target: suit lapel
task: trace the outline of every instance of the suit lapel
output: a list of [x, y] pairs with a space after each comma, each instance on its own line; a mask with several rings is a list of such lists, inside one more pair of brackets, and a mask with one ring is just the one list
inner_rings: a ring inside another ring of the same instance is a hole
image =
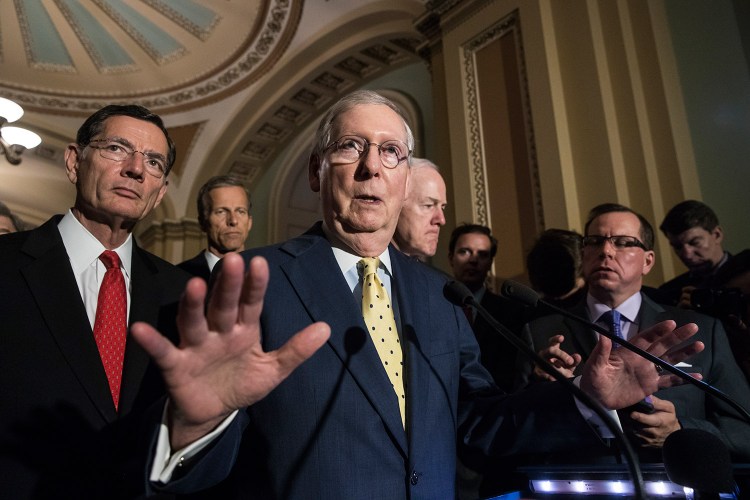
[[[571, 334], [570, 342], [574, 345], [574, 350], [569, 352], [578, 352], [586, 359], [591, 353], [597, 343], [598, 337], [594, 331], [586, 326], [570, 318], [565, 318], [564, 321]], [[585, 300], [572, 307], [571, 312], [577, 316], [584, 319], [591, 320], [588, 313]]]
[[21, 270], [38, 305], [43, 319], [55, 341], [87, 395], [107, 423], [117, 418], [104, 370], [102, 366], [92, 330], [61, 238], [57, 229], [58, 217], [47, 222], [31, 235], [22, 249], [35, 259]]
[[407, 424], [409, 428], [409, 439], [411, 443], [430, 441], [430, 437], [425, 438], [417, 435], [423, 427], [419, 423], [419, 419], [428, 413], [429, 409], [430, 382], [432, 378], [429, 356], [422, 347], [430, 344], [429, 334], [426, 328], [418, 329], [414, 325], [430, 325], [429, 313], [435, 305], [430, 303], [431, 294], [420, 293], [421, 302], [417, 304], [412, 298], [415, 290], [428, 290], [428, 284], [424, 275], [415, 271], [415, 267], [423, 264], [412, 262], [392, 248], [390, 252], [394, 278], [393, 288], [397, 299], [404, 356], [407, 373], [406, 384], [407, 402]]
[[669, 319], [669, 317], [664, 317], [664, 313], [666, 312], [663, 307], [654, 302], [645, 295], [641, 293], [642, 299], [642, 303], [638, 314], [639, 332], [650, 327], [659, 322]]
[[326, 239], [320, 234], [308, 234], [284, 245], [282, 249], [297, 256], [280, 267], [314, 321], [323, 321], [329, 324], [333, 334], [327, 343], [335, 352], [367, 398], [379, 414], [402, 449], [406, 454], [406, 436], [402, 425], [396, 396], [369, 335], [359, 310], [360, 306], [350, 291]]
[[[157, 278], [158, 271], [147, 258], [144, 251], [138, 247], [134, 240], [133, 245], [133, 255], [131, 269], [131, 278], [129, 326], [138, 321], [143, 321], [155, 326], [159, 324], [159, 316], [162, 300], [162, 290], [161, 283]], [[132, 407], [133, 403], [137, 396], [149, 362], [149, 357], [139, 344], [132, 339], [128, 329], [128, 336], [124, 361], [123, 378], [120, 399], [120, 413], [125, 415]]]

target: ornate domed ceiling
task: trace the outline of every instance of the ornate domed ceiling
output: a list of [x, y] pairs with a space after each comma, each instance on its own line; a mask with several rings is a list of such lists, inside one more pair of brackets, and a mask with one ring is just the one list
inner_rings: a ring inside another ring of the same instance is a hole
[[109, 103], [140, 103], [162, 116], [178, 149], [177, 161], [170, 173], [170, 189], [153, 216], [157, 220], [195, 216], [194, 200], [200, 185], [213, 175], [230, 173], [243, 180], [251, 189], [268, 176], [280, 175], [274, 162], [291, 148], [290, 144], [339, 96], [408, 65], [424, 65], [416, 50], [425, 40], [413, 23], [425, 12], [424, 0], [0, 0], [0, 96], [19, 102], [27, 112], [18, 123], [42, 136], [42, 144], [24, 154], [22, 166], [12, 167], [0, 156], [0, 199], [27, 220], [37, 224], [66, 209], [74, 195], [72, 186], [61, 172], [64, 152], [84, 118]]
[[299, 22], [301, 3], [288, 0], [139, 0], [57, 0], [46, 2], [39, 0], [0, 1], [0, 84], [4, 95], [21, 103], [29, 110], [85, 115], [107, 103], [121, 101], [136, 102], [163, 113], [216, 100], [246, 86], [261, 75], [286, 47]]

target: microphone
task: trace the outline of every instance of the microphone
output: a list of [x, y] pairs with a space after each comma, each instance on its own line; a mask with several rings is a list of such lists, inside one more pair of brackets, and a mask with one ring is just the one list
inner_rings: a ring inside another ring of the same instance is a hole
[[615, 437], [626, 459], [633, 482], [636, 498], [645, 498], [643, 477], [639, 467], [637, 458], [630, 442], [624, 435], [620, 427], [602, 405], [574, 384], [545, 359], [543, 358], [526, 343], [494, 318], [475, 298], [473, 294], [463, 283], [456, 281], [449, 281], [444, 285], [443, 292], [446, 299], [458, 306], [473, 306], [477, 311], [494, 330], [501, 335], [525, 356], [538, 365], [547, 373], [564, 386], [578, 399], [598, 415]]
[[741, 405], [719, 390], [705, 382], [697, 379], [682, 370], [623, 339], [613, 334], [607, 329], [597, 324], [580, 317], [564, 309], [555, 306], [541, 299], [535, 291], [528, 287], [512, 280], [505, 280], [501, 286], [501, 293], [505, 297], [535, 308], [540, 307], [551, 312], [565, 316], [592, 329], [616, 343], [653, 363], [658, 367], [677, 376], [685, 382], [692, 384], [707, 393], [725, 402], [739, 412], [746, 420], [750, 423], [750, 413]]
[[682, 486], [691, 487], [694, 491], [696, 499], [720, 499], [720, 493], [737, 493], [737, 486], [733, 477], [733, 471], [729, 452], [723, 441], [715, 435], [702, 429], [680, 429], [670, 434], [665, 440], [662, 451], [664, 464], [666, 472], [671, 481]]

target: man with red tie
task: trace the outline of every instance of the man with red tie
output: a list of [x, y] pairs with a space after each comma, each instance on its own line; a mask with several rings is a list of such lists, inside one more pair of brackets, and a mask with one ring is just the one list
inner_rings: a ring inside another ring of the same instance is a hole
[[[167, 178], [175, 157], [175, 148], [160, 118], [141, 106], [108, 106], [89, 116], [65, 151], [66, 174], [77, 190], [73, 208], [31, 231], [12, 234], [0, 238], [0, 317], [3, 323], [0, 338], [0, 467], [0, 498], [129, 498], [137, 496], [143, 480], [138, 464], [131, 470], [117, 458], [140, 456], [122, 442], [111, 442], [126, 417], [143, 415], [147, 407], [165, 393], [160, 377], [139, 345], [128, 338], [128, 324], [139, 320], [157, 326], [166, 335], [173, 333], [177, 302], [190, 275], [138, 247], [132, 236], [133, 228], [159, 204], [167, 189]], [[128, 445], [137, 443], [126, 438]]]

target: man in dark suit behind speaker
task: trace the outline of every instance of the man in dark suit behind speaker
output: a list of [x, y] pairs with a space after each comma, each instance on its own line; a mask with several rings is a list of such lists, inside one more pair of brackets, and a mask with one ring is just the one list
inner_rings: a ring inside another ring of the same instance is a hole
[[[425, 499], [454, 497], [456, 453], [478, 461], [488, 454], [509, 455], [527, 450], [599, 446], [599, 441], [569, 395], [553, 384], [522, 394], [504, 395], [479, 362], [478, 346], [462, 311], [443, 296], [444, 275], [407, 257], [390, 245], [410, 178], [409, 164], [414, 139], [400, 109], [375, 92], [357, 91], [336, 102], [320, 121], [309, 163], [309, 184], [321, 196], [323, 219], [304, 234], [283, 243], [223, 257], [204, 313], [205, 283], [190, 280], [179, 316], [181, 343], [175, 347], [145, 324], [134, 325], [133, 332], [169, 376], [172, 402], [158, 442], [166, 446], [155, 457], [151, 477], [157, 489], [187, 491], [206, 486], [192, 468], [208, 462], [214, 471], [231, 465], [240, 448], [230, 479], [205, 498], [352, 498]], [[652, 363], [610, 351], [605, 338], [581, 380], [581, 387], [610, 407], [630, 404], [669, 380], [659, 377]], [[645, 343], [660, 353], [694, 333], [694, 326], [673, 331], [662, 324]], [[220, 432], [210, 446], [191, 458], [181, 448], [215, 429]], [[283, 352], [295, 354], [283, 361], [276, 349], [284, 344]], [[666, 356], [680, 361], [690, 349]], [[313, 354], [291, 374], [291, 367]], [[244, 438], [237, 442], [244, 423]]]
[[[618, 325], [625, 339], [658, 322], [673, 320], [679, 325], [690, 322], [698, 325], [699, 330], [695, 337], [705, 345], [705, 350], [683, 362], [682, 370], [700, 373], [705, 381], [725, 393], [746, 408], [750, 407], [750, 386], [733, 358], [724, 329], [717, 319], [691, 311], [660, 305], [650, 299], [641, 291], [643, 278], [653, 267], [655, 260], [653, 228], [647, 220], [627, 207], [616, 204], [603, 204], [592, 209], [585, 227], [583, 242], [583, 273], [588, 286], [588, 296], [568, 310], [613, 331], [614, 323], [601, 318], [609, 311], [616, 310], [621, 318]], [[724, 441], [736, 460], [750, 461], [750, 424], [732, 408], [690, 384], [660, 390], [652, 395], [653, 413], [639, 409], [620, 413], [620, 417], [629, 435], [639, 448], [642, 460], [661, 462], [661, 448], [668, 435], [682, 428], [697, 428], [713, 433]], [[597, 341], [598, 334], [585, 326], [559, 315], [549, 315], [536, 320], [527, 325], [526, 333], [532, 340], [535, 348], [564, 372], [572, 376], [580, 372], [579, 363], [586, 361]]]
[[[492, 234], [489, 227], [476, 224], [463, 224], [455, 228], [449, 241], [449, 260], [455, 279], [466, 285], [480, 304], [497, 320], [518, 336], [527, 320], [527, 313], [524, 307], [490, 291], [486, 286], [487, 277], [498, 249], [498, 241]], [[497, 385], [506, 391], [512, 392], [517, 379], [517, 351], [513, 345], [502, 337], [486, 320], [473, 309], [466, 308], [465, 311], [480, 348], [482, 365], [489, 371]]]
[[206, 233], [207, 247], [197, 255], [192, 258], [177, 264], [180, 268], [195, 276], [201, 277], [208, 282], [213, 268], [218, 261], [229, 252], [238, 252], [244, 250], [247, 237], [252, 226], [251, 204], [249, 192], [242, 181], [230, 175], [223, 175], [213, 177], [203, 184], [198, 193], [197, 202], [198, 219], [201, 229]]

